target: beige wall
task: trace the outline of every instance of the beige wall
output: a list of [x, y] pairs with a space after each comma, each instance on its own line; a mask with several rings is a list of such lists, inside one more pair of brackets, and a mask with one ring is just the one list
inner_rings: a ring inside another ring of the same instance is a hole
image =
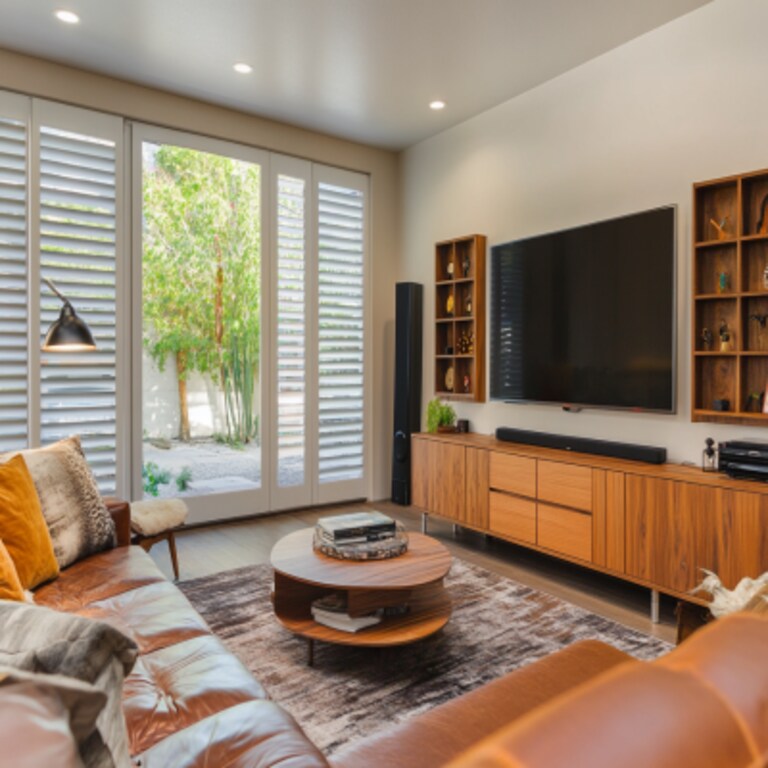
[[0, 88], [111, 113], [139, 121], [229, 140], [326, 164], [369, 174], [371, 179], [372, 309], [373, 324], [371, 357], [373, 366], [372, 472], [370, 497], [377, 499], [389, 496], [391, 428], [391, 351], [385, 354], [394, 316], [394, 274], [399, 242], [398, 173], [397, 156], [393, 153], [205, 103], [0, 49]]
[[[762, 0], [718, 0], [406, 151], [401, 158], [403, 239], [398, 280], [416, 280], [426, 284], [425, 319], [434, 317], [432, 243], [473, 232], [487, 233], [490, 245], [671, 203], [678, 205], [678, 410], [676, 416], [646, 415], [594, 410], [568, 415], [555, 407], [493, 403], [480, 405], [458, 404], [456, 409], [479, 432], [489, 433], [500, 425], [665, 446], [672, 460], [700, 462], [704, 437], [768, 439], [768, 430], [690, 423], [690, 301], [691, 183], [768, 166], [768, 99], [764, 98], [768, 4]], [[432, 396], [434, 337], [427, 329], [424, 340], [424, 399]]]

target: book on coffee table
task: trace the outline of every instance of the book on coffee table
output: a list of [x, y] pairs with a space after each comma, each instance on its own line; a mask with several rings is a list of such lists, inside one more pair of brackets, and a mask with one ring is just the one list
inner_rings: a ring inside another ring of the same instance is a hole
[[377, 511], [364, 511], [355, 513], [320, 518], [316, 524], [323, 537], [333, 543], [349, 542], [354, 539], [361, 541], [375, 540], [388, 535], [394, 535], [396, 531], [396, 525], [393, 519]]
[[311, 604], [311, 612], [314, 619], [317, 623], [345, 632], [356, 632], [381, 622], [381, 612], [377, 611], [365, 616], [353, 617], [348, 614], [346, 596], [342, 593], [333, 593], [317, 599]]

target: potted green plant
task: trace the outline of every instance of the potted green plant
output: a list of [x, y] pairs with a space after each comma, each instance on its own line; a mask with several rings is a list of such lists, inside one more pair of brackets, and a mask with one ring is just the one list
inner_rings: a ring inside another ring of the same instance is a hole
[[434, 398], [428, 404], [426, 417], [427, 423], [427, 431], [431, 433], [453, 431], [455, 431], [456, 414], [453, 408], [450, 404], [441, 402], [439, 398]]

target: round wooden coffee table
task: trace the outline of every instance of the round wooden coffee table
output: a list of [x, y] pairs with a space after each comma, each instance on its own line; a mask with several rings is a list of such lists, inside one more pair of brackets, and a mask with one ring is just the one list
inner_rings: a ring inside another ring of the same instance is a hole
[[[312, 546], [314, 528], [308, 528], [291, 533], [276, 544], [271, 553], [271, 563], [274, 569], [274, 585], [273, 602], [276, 617], [289, 631], [309, 639], [309, 664], [313, 663], [314, 641], [360, 646], [383, 647], [407, 644], [424, 638], [440, 630], [451, 616], [451, 602], [442, 582], [451, 567], [451, 555], [441, 543], [425, 535], [410, 532], [408, 552], [398, 557], [374, 561], [355, 561], [334, 559], [315, 551]], [[385, 618], [378, 624], [353, 633], [341, 631], [317, 623], [312, 619], [311, 604], [314, 599], [335, 591], [346, 592], [349, 615], [362, 616], [377, 609], [408, 604], [410, 611], [403, 615]]]

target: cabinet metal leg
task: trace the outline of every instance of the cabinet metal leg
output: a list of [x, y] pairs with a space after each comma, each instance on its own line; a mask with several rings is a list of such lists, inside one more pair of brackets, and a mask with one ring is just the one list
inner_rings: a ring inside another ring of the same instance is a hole
[[314, 643], [314, 639], [310, 638], [308, 640], [308, 658], [307, 662], [309, 667], [314, 667], [314, 651], [315, 647]]
[[460, 527], [458, 524], [454, 523], [453, 525], [452, 523], [452, 531], [454, 538], [458, 535], [460, 531]]
[[659, 616], [660, 594], [658, 590], [652, 589], [651, 592], [650, 618], [652, 623], [657, 624], [659, 623]]
[[421, 533], [427, 535], [427, 530], [428, 516], [427, 512], [422, 512], [421, 521]]

